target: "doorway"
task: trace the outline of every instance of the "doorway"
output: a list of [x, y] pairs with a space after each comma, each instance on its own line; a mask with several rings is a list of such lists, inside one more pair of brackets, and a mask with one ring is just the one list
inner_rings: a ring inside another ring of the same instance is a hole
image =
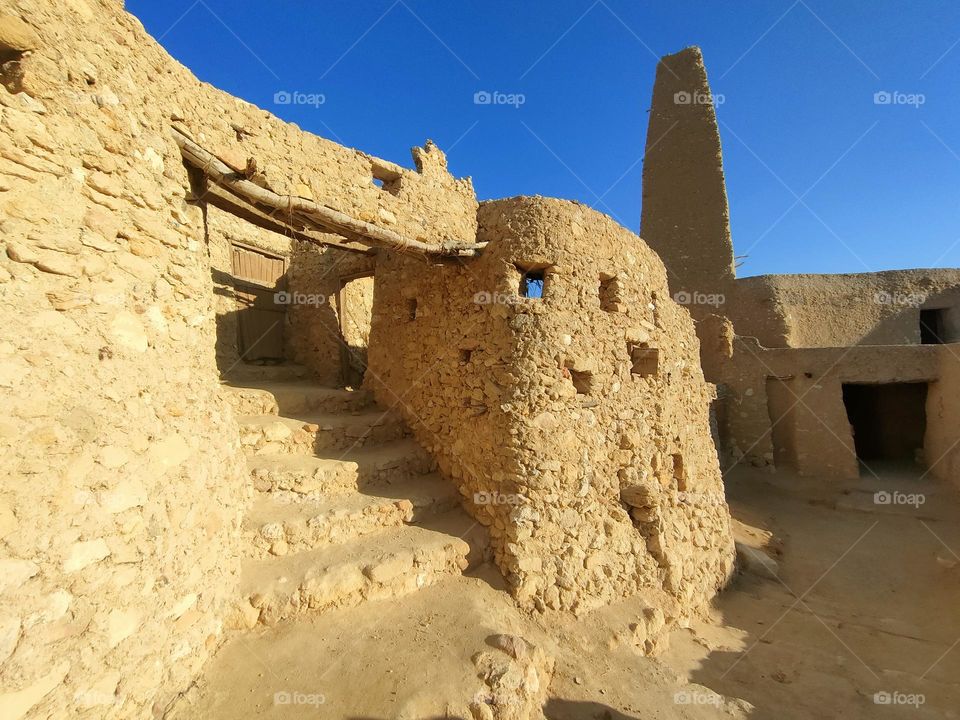
[[284, 334], [286, 302], [285, 298], [287, 262], [285, 258], [234, 243], [231, 249], [234, 292], [237, 303], [237, 347], [240, 358], [245, 362], [256, 364], [276, 364], [284, 361]]
[[341, 277], [339, 291], [337, 297], [337, 310], [341, 335], [343, 340], [341, 347], [341, 358], [342, 378], [345, 385], [357, 387], [361, 384], [367, 368], [367, 357], [372, 321], [374, 290], [374, 277], [372, 273]]
[[926, 419], [927, 383], [918, 382], [875, 384], [846, 383], [842, 385], [843, 399], [853, 436], [857, 457], [860, 462], [892, 462], [900, 464], [911, 464], [915, 462], [923, 448]]

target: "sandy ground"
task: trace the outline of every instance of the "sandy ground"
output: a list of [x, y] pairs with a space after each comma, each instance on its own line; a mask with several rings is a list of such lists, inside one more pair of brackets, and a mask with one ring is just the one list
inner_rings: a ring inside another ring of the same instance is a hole
[[[960, 522], [960, 492], [909, 472], [881, 472], [881, 478], [841, 484], [740, 469], [726, 479], [740, 544], [757, 548], [731, 586], [718, 597], [711, 619], [671, 633], [669, 649], [656, 658], [642, 657], [630, 640], [629, 625], [638, 618], [645, 601], [635, 597], [576, 620], [561, 616], [533, 618], [515, 609], [496, 571], [485, 566], [471, 577], [454, 577], [400, 600], [370, 603], [231, 637], [197, 683], [170, 714], [170, 718], [352, 718], [357, 720], [468, 717], [466, 706], [481, 686], [471, 659], [497, 633], [514, 633], [543, 648], [557, 660], [543, 713], [551, 720], [638, 720], [642, 718], [947, 718], [960, 716]], [[904, 493], [889, 504], [874, 503], [875, 492]]]
[[[746, 572], [718, 598], [715, 622], [676, 632], [664, 662], [717, 692], [744, 698], [756, 707], [750, 718], [808, 718], [822, 716], [852, 718], [953, 718], [960, 714], [960, 491], [909, 470], [877, 470], [878, 478], [867, 471], [861, 480], [839, 483], [742, 470], [726, 477], [727, 493], [733, 516], [746, 525], [771, 531], [771, 554], [779, 559], [778, 573], [768, 578]], [[734, 640], [746, 640], [746, 651], [725, 649]]]

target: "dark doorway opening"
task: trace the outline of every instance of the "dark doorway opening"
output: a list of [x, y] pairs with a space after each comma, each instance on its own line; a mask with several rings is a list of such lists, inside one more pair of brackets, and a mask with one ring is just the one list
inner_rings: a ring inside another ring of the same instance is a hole
[[920, 309], [920, 332], [921, 344], [943, 344], [945, 335], [944, 309]]
[[927, 392], [927, 383], [889, 383], [885, 384], [844, 384], [842, 389], [844, 403], [853, 435], [858, 460], [865, 463], [890, 461], [898, 463], [914, 463], [923, 447], [926, 422], [925, 412]]

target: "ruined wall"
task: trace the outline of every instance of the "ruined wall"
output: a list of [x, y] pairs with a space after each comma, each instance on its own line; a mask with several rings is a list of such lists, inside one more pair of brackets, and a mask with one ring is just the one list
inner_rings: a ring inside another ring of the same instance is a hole
[[[680, 599], [687, 612], [702, 605], [724, 581], [732, 564], [729, 518], [707, 416], [712, 393], [700, 373], [697, 344], [689, 314], [669, 299], [663, 264], [639, 238], [598, 213], [575, 203], [539, 198], [514, 198], [481, 206], [479, 239], [491, 242], [478, 259], [429, 267], [419, 260], [385, 256], [379, 259], [368, 382], [384, 406], [397, 406], [411, 422], [420, 441], [437, 457], [442, 471], [459, 485], [467, 509], [492, 532], [497, 561], [520, 601], [536, 607], [579, 611], [642, 587], [661, 586]], [[528, 270], [546, 275], [542, 299], [520, 297], [521, 276]]]
[[700, 48], [692, 47], [675, 54], [663, 57], [657, 67], [644, 156], [641, 227], [640, 234], [666, 265], [671, 296], [686, 305], [696, 320], [716, 310], [710, 299], [726, 295], [735, 273], [720, 141], [714, 105]]
[[201, 209], [184, 202], [190, 185], [168, 125], [181, 122], [198, 142], [238, 163], [256, 157], [262, 177], [279, 192], [299, 192], [372, 222], [382, 223], [423, 240], [474, 239], [476, 203], [470, 183], [450, 177], [442, 154], [432, 144], [414, 151], [419, 170], [399, 170], [386, 191], [371, 184], [376, 159], [308, 134], [199, 81], [170, 58], [113, 0], [8, 0], [0, 20], [0, 232], [0, 319], [7, 330], [0, 343], [0, 704], [6, 717], [143, 717], [159, 713], [185, 688], [220, 641], [223, 615], [232, 597], [239, 565], [239, 521], [250, 490], [231, 412], [219, 399], [214, 289]]
[[765, 347], [841, 347], [853, 345], [887, 345], [918, 344], [920, 340], [920, 308], [947, 308], [949, 341], [960, 340], [960, 270], [922, 269], [834, 275], [771, 275], [737, 279], [732, 295], [722, 311], [730, 317], [738, 335], [756, 337]]

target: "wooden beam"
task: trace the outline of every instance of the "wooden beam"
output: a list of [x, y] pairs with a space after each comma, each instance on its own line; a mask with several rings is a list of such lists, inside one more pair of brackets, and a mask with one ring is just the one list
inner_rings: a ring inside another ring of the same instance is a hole
[[315, 236], [302, 228], [296, 228], [269, 214], [242, 198], [211, 182], [205, 182], [203, 187], [193, 199], [197, 201], [202, 201], [240, 218], [258, 227], [296, 240], [319, 245], [327, 245], [351, 252], [366, 254], [373, 254], [377, 251], [369, 246]]
[[473, 257], [485, 245], [455, 243], [431, 244], [408, 238], [392, 230], [353, 218], [341, 212], [302, 197], [290, 195], [281, 195], [255, 184], [189, 138], [180, 128], [173, 127], [173, 136], [179, 147], [184, 160], [190, 165], [203, 172], [205, 176], [256, 206], [264, 206], [281, 211], [283, 218], [289, 218], [324, 232], [340, 235], [348, 240], [375, 247], [382, 247], [400, 252], [411, 251], [426, 255]]

